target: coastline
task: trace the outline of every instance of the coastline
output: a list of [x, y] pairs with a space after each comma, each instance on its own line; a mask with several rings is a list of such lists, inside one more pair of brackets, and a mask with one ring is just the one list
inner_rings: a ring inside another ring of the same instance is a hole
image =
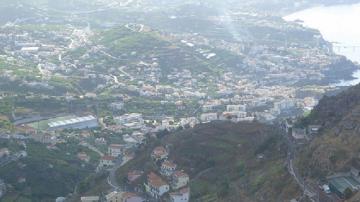
[[[318, 30], [324, 38], [324, 40], [333, 45], [331, 51], [333, 55], [343, 56], [346, 60], [338, 62], [335, 62], [329, 66], [330, 68], [324, 72], [326, 79], [320, 82], [335, 87], [346, 87], [355, 85], [360, 83], [360, 56], [359, 58], [360, 50], [356, 48], [360, 41], [356, 36], [360, 33], [360, 29], [353, 30], [355, 26], [349, 19], [359, 16], [360, 2], [353, 2], [346, 4], [342, 3], [328, 4], [323, 4], [299, 10], [282, 17], [285, 21], [299, 24], [305, 27]], [[347, 15], [343, 16], [344, 11]]]

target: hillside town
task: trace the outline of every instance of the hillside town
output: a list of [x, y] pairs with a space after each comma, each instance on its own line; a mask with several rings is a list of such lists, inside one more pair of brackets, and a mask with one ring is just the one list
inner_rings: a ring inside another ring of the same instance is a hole
[[[127, 202], [160, 201], [183, 202], [191, 201], [192, 194], [193, 170], [178, 162], [171, 145], [164, 144], [162, 138], [212, 123], [258, 123], [279, 125], [287, 142], [276, 148], [282, 152], [285, 146], [289, 148], [284, 165], [299, 187], [303, 187], [304, 195], [315, 199], [315, 193], [321, 193], [335, 201], [345, 198], [349, 191], [358, 192], [360, 185], [359, 167], [353, 166], [345, 172], [338, 172], [313, 186], [303, 181], [293, 161], [300, 147], [307, 145], [321, 133], [323, 124], [297, 125], [299, 118], [308, 116], [324, 95], [336, 93], [344, 88], [337, 83], [349, 79], [358, 66], [344, 57], [334, 53], [332, 43], [325, 41], [319, 31], [307, 28], [297, 22], [287, 22], [276, 15], [272, 16], [267, 13], [255, 13], [254, 9], [239, 8], [220, 13], [206, 3], [198, 4], [194, 10], [174, 4], [163, 12], [164, 1], [157, 7], [142, 1], [126, 1], [122, 2], [103, 0], [87, 5], [94, 10], [68, 12], [41, 6], [30, 8], [37, 17], [9, 20], [0, 27], [0, 172], [8, 175], [0, 175], [0, 199], [5, 198], [10, 201], [40, 201], [44, 200], [94, 202]], [[250, 159], [258, 163], [269, 157], [259, 151]], [[133, 168], [139, 158], [148, 160], [146, 167]], [[245, 163], [238, 161], [236, 169], [242, 172]], [[15, 9], [25, 9], [27, 4], [20, 4]], [[35, 181], [47, 182], [38, 186]], [[276, 167], [273, 171], [285, 171]], [[49, 9], [56, 14], [48, 15]], [[243, 148], [240, 143], [234, 148]], [[230, 189], [224, 181], [226, 191]], [[221, 149], [222, 144], [214, 146]]]

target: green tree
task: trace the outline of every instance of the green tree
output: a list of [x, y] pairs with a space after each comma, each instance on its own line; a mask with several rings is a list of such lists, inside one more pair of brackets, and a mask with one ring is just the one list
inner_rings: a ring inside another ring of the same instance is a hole
[[352, 197], [353, 193], [353, 192], [349, 187], [345, 189], [344, 194], [345, 199], [350, 199]]

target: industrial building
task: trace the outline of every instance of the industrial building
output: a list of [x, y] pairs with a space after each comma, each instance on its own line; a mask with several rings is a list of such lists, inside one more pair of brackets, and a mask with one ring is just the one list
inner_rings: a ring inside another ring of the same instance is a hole
[[84, 129], [95, 128], [99, 126], [98, 123], [97, 119], [93, 116], [92, 115], [88, 116], [82, 117], [77, 117], [71, 118], [64, 120], [49, 122], [48, 125], [48, 130], [51, 131], [67, 129]]

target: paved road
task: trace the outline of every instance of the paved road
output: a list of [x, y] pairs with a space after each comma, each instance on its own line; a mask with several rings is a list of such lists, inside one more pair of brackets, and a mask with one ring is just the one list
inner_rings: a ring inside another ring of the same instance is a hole
[[318, 196], [318, 191], [307, 183], [305, 181], [301, 176], [298, 171], [298, 170], [294, 164], [293, 162], [295, 158], [296, 154], [295, 149], [296, 145], [295, 144], [290, 138], [288, 134], [284, 134], [287, 141], [288, 147], [289, 149], [287, 159], [288, 171], [303, 191], [304, 195], [308, 197], [311, 201], [315, 202], [319, 201]]
[[296, 147], [297, 147], [296, 143], [292, 141], [289, 135], [284, 131], [284, 135], [287, 142], [288, 147], [288, 151], [287, 160], [288, 171], [303, 191], [304, 195], [303, 196], [300, 200], [301, 201], [305, 196], [314, 202], [341, 202], [342, 200], [335, 194], [334, 193], [330, 194], [326, 194], [319, 186], [312, 184], [310, 184], [304, 180], [304, 178], [299, 174], [298, 170], [294, 164], [294, 160], [296, 157]]
[[111, 186], [114, 191], [124, 191], [124, 188], [120, 187], [120, 186], [117, 181], [116, 172], [119, 168], [126, 164], [129, 160], [124, 161], [120, 160], [117, 160], [112, 168], [109, 169], [109, 175], [107, 179], [107, 183]]

